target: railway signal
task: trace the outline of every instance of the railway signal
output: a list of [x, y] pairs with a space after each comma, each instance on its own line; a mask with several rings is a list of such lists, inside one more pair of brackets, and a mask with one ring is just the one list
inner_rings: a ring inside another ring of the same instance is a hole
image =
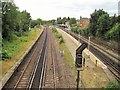
[[76, 51], [76, 56], [75, 65], [77, 69], [82, 68], [83, 64], [82, 55], [83, 50], [87, 47], [87, 43], [82, 43], [82, 45], [77, 48]]
[[79, 82], [80, 78], [79, 79], [80, 71], [81, 70], [82, 70], [83, 65], [85, 61], [83, 60], [82, 55], [83, 50], [87, 47], [87, 43], [82, 43], [82, 45], [77, 48], [76, 51], [76, 56], [75, 65], [77, 69], [78, 72], [76, 82], [77, 80], [77, 85], [76, 90], [78, 90], [79, 86]]

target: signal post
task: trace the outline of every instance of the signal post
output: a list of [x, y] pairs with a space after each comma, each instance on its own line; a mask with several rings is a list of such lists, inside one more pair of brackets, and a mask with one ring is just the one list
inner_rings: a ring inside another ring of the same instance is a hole
[[79, 78], [80, 74], [80, 71], [84, 70], [83, 69], [83, 65], [85, 61], [83, 60], [82, 55], [83, 50], [88, 46], [87, 43], [82, 43], [82, 45], [77, 48], [76, 51], [76, 55], [75, 66], [77, 70], [77, 80], [76, 78], [77, 83], [76, 90], [80, 89], [79, 88], [79, 86], [80, 76]]

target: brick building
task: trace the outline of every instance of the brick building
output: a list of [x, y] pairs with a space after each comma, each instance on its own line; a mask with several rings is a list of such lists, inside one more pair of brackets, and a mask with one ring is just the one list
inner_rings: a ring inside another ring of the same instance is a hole
[[82, 29], [87, 28], [90, 22], [91, 21], [87, 18], [82, 18], [79, 20], [77, 20], [77, 23]]

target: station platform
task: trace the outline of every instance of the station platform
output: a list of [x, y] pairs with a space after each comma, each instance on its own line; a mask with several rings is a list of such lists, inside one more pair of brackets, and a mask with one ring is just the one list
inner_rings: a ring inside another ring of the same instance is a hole
[[[87, 88], [95, 88], [104, 87], [105, 85], [106, 84], [111, 81], [116, 79], [114, 77], [108, 69], [106, 65], [103, 63], [93, 54], [86, 48], [83, 52], [83, 58], [85, 58], [85, 65], [82, 71], [81, 72], [80, 78], [82, 79], [81, 81], [85, 86]], [[67, 33], [62, 30], [58, 28], [57, 29], [60, 34], [61, 34], [68, 49], [75, 61], [76, 51], [76, 50], [81, 44], [81, 43], [77, 41], [77, 40]], [[81, 86], [82, 88], [82, 83]]]

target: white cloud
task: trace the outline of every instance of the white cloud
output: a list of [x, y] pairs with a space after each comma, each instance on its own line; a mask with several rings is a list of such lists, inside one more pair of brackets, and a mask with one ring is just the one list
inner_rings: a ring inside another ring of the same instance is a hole
[[47, 20], [50, 19], [56, 19], [56, 18], [61, 16], [62, 17], [66, 16], [67, 18], [67, 16], [79, 18], [81, 16], [86, 17], [90, 17], [90, 14], [96, 9], [102, 8], [108, 12], [108, 13], [112, 14], [116, 13], [117, 15], [117, 11], [118, 7], [117, 9], [118, 6], [117, 5], [119, 0], [22, 0], [24, 1], [19, 0], [15, 0], [16, 5], [21, 9], [19, 10], [27, 10], [30, 14], [31, 12], [31, 15], [33, 19], [40, 18]]

